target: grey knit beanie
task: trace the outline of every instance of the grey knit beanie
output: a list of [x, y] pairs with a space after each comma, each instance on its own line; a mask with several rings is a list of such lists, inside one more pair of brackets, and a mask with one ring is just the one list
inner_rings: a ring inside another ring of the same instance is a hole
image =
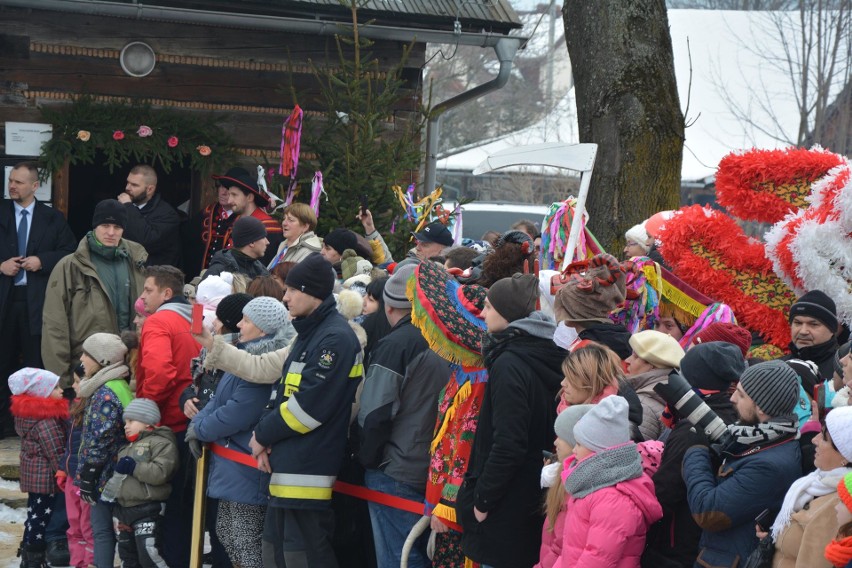
[[386, 283], [383, 292], [384, 304], [393, 308], [411, 309], [411, 303], [406, 294], [408, 280], [415, 271], [417, 264], [408, 264], [398, 268]]
[[286, 323], [288, 314], [282, 302], [267, 296], [254, 298], [246, 304], [242, 311], [243, 315], [247, 317], [265, 334], [270, 335], [274, 335]]
[[161, 416], [159, 409], [156, 403], [150, 399], [140, 398], [136, 398], [129, 403], [122, 413], [125, 420], [135, 420], [151, 426], [155, 426], [160, 422]]
[[578, 421], [590, 411], [595, 406], [590, 404], [571, 405], [558, 415], [554, 425], [554, 430], [557, 437], [563, 440], [572, 446], [576, 446], [576, 441], [573, 430]]
[[793, 413], [798, 402], [799, 384], [796, 372], [784, 362], [779, 360], [773, 360], [760, 363], [746, 369], [740, 379], [740, 384], [743, 390], [765, 414], [771, 417], [785, 416]]
[[82, 346], [83, 351], [96, 361], [100, 366], [105, 366], [123, 362], [128, 350], [118, 335], [107, 333], [95, 333], [87, 338], [84, 342]]
[[574, 428], [574, 436], [577, 443], [595, 452], [602, 451], [612, 447], [630, 442], [630, 431], [628, 417], [628, 403], [623, 397], [613, 395], [605, 397], [577, 422]]

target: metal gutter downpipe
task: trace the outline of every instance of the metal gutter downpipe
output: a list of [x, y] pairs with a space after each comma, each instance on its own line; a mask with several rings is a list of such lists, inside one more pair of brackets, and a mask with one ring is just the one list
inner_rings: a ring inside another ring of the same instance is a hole
[[435, 189], [439, 133], [441, 117], [446, 111], [483, 96], [488, 93], [502, 88], [507, 83], [510, 76], [514, 57], [524, 38], [510, 37], [504, 37], [499, 39], [494, 49], [500, 64], [499, 71], [496, 78], [472, 89], [440, 103], [431, 109], [427, 123], [426, 138], [425, 192], [428, 193]]

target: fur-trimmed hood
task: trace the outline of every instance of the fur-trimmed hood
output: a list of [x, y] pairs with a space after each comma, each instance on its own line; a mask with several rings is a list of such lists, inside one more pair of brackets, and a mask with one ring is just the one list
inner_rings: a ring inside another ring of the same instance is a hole
[[69, 419], [69, 402], [64, 398], [57, 399], [53, 398], [44, 398], [22, 394], [11, 396], [11, 411], [14, 416], [20, 418], [28, 418], [38, 420], [49, 418]]

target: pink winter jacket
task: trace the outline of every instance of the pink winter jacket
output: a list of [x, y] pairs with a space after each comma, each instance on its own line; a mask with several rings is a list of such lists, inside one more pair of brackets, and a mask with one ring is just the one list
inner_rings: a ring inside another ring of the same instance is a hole
[[[552, 568], [567, 565], [559, 563], [562, 552], [565, 521], [567, 510], [566, 506], [562, 507], [555, 521], [553, 530], [549, 531], [549, 521], [545, 519], [542, 531], [542, 542], [540, 550], [540, 560], [533, 568]], [[663, 443], [658, 441], [645, 441], [636, 445], [642, 459], [643, 471], [649, 477], [653, 476], [659, 466], [663, 447]], [[644, 532], [642, 539], [644, 547]], [[595, 495], [591, 495], [586, 498], [591, 498]], [[625, 566], [633, 566], [629, 564]]]
[[650, 525], [662, 518], [662, 510], [656, 498], [652, 479], [644, 472], [640, 477], [598, 490], [580, 500], [569, 496], [564, 524], [560, 568], [639, 568], [641, 555], [645, 546], [646, 533]]

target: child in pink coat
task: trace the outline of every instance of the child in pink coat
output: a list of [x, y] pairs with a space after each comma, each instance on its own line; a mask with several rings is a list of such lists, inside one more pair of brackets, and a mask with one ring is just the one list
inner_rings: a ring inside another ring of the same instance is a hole
[[616, 568], [639, 568], [648, 527], [662, 517], [662, 510], [655, 496], [653, 483], [643, 469], [643, 460], [635, 444], [631, 442], [628, 418], [628, 404], [622, 397], [610, 396], [603, 399], [583, 416], [574, 427], [573, 432], [576, 442], [572, 455], [564, 463], [562, 477], [565, 489], [569, 496], [566, 507], [560, 566], [564, 568], [584, 568], [605, 566]]

